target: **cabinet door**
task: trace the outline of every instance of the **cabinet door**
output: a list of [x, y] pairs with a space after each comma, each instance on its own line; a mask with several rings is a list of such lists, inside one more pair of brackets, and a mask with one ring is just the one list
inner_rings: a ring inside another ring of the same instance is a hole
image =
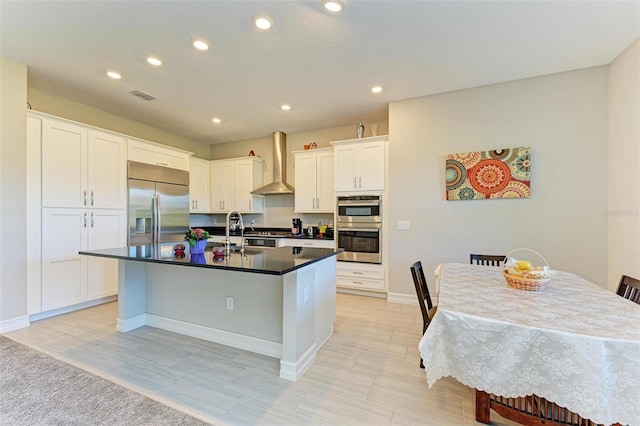
[[127, 160], [126, 139], [108, 133], [91, 130], [88, 135], [88, 184], [87, 189], [88, 191], [87, 207], [100, 208], [125, 209], [127, 202], [127, 188], [126, 184], [127, 174], [126, 168]]
[[[121, 247], [126, 245], [126, 215], [124, 210], [93, 210], [88, 213], [87, 250]], [[87, 257], [87, 296], [88, 300], [96, 299], [117, 294], [118, 288], [118, 260], [96, 257]]]
[[46, 118], [43, 122], [42, 139], [42, 206], [47, 207], [85, 207], [87, 202], [87, 132], [86, 128], [74, 124]]
[[335, 172], [334, 177], [334, 181], [335, 191], [349, 191], [357, 189], [357, 172], [358, 148], [356, 144], [352, 145], [336, 146], [334, 150], [334, 168]]
[[213, 161], [211, 168], [211, 181], [210, 179], [211, 190], [210, 211], [223, 213], [235, 209], [235, 167], [233, 161]]
[[252, 159], [235, 160], [235, 207], [237, 211], [245, 213], [250, 212], [258, 213], [262, 211], [262, 197], [251, 194], [251, 192], [262, 185], [262, 174], [261, 163]]
[[[316, 189], [317, 185], [316, 180], [316, 159], [317, 157], [315, 153], [306, 153], [295, 155], [295, 188], [294, 199], [295, 197], [294, 208], [294, 212], [305, 212], [314, 211], [316, 207]], [[333, 170], [330, 172], [333, 174]]]
[[86, 243], [87, 227], [89, 219], [85, 209], [53, 209], [45, 208], [42, 212], [42, 311], [50, 310], [83, 302], [87, 300], [87, 257], [78, 255], [78, 251], [86, 249]]
[[360, 143], [358, 158], [359, 168], [358, 187], [362, 190], [384, 190], [385, 146], [384, 142], [381, 141], [377, 142]]
[[336, 202], [334, 188], [334, 156], [333, 152], [320, 152], [317, 154], [316, 167], [316, 182], [317, 187], [316, 194], [316, 210], [324, 212], [334, 212]]
[[189, 191], [190, 199], [190, 213], [205, 213], [209, 212], [210, 184], [210, 166], [208, 161], [196, 158], [191, 158], [190, 181]]

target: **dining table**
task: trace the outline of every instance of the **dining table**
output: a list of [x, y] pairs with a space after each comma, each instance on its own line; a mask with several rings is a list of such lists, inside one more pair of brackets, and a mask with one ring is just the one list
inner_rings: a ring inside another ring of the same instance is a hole
[[445, 262], [437, 267], [438, 294], [437, 311], [419, 344], [429, 388], [440, 378], [450, 376], [476, 390], [476, 421], [489, 424], [491, 406], [489, 394], [511, 399], [534, 395], [554, 403], [598, 424], [640, 425], [640, 306], [571, 272], [555, 271], [543, 291], [529, 291], [509, 287], [502, 273], [502, 268]]

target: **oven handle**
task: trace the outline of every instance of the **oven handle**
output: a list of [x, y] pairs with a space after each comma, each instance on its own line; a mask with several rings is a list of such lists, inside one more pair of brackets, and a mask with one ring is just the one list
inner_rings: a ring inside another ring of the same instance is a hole
[[337, 228], [338, 233], [341, 231], [347, 231], [366, 232], [380, 232], [380, 228]]
[[353, 206], [378, 206], [378, 207], [382, 204], [379, 202], [339, 202], [337, 203], [338, 207], [344, 206], [348, 207]]

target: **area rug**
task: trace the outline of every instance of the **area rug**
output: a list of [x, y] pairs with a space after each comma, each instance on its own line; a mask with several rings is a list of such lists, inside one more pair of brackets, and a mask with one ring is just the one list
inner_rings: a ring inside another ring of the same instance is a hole
[[114, 383], [7, 338], [0, 336], [0, 424], [16, 426], [23, 425], [197, 425], [207, 425], [204, 422]]

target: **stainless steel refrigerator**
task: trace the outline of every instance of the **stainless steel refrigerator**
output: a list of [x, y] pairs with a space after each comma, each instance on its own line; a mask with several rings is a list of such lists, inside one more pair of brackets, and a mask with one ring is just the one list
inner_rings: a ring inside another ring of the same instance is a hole
[[128, 243], [130, 246], [180, 241], [184, 241], [184, 233], [189, 229], [189, 172], [181, 170], [130, 161], [128, 161], [128, 172], [129, 209], [128, 216], [129, 230]]

